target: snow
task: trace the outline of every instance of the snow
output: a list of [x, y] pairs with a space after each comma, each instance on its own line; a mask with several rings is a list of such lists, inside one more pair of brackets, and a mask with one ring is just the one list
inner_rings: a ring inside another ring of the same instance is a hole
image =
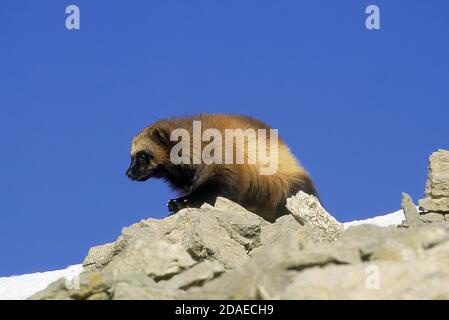
[[[71, 281], [81, 273], [83, 269], [81, 264], [69, 266], [67, 269], [39, 273], [35, 273], [8, 277], [0, 277], [0, 300], [18, 300], [25, 299], [38, 292], [44, 289], [53, 282], [61, 278], [66, 278], [69, 286], [72, 282]], [[363, 220], [357, 220], [345, 223], [344, 224], [344, 229], [363, 224], [370, 224], [384, 227], [394, 225], [399, 225], [404, 219], [404, 214], [402, 210], [396, 211], [396, 212]]]
[[80, 274], [83, 269], [81, 264], [68, 266], [66, 269], [46, 272], [27, 274], [18, 276], [0, 277], [0, 300], [23, 300], [44, 289], [51, 283], [61, 278], [67, 279], [69, 285], [74, 278]]
[[363, 220], [357, 220], [349, 222], [344, 223], [344, 229], [346, 229], [352, 226], [355, 226], [365, 224], [369, 224], [384, 227], [395, 225], [394, 226], [401, 224], [401, 222], [405, 219], [404, 215], [403, 210], [398, 210], [398, 211], [388, 214], [371, 218]]

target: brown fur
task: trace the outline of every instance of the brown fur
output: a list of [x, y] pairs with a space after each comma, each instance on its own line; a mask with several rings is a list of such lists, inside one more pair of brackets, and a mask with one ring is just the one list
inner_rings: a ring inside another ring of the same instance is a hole
[[[314, 185], [307, 172], [301, 166], [281, 139], [278, 140], [278, 171], [273, 175], [260, 175], [259, 170], [262, 164], [248, 164], [246, 160], [248, 155], [247, 142], [245, 138], [244, 164], [202, 164], [176, 165], [172, 164], [169, 158], [169, 153], [172, 146], [178, 142], [169, 142], [170, 131], [179, 128], [186, 128], [192, 138], [192, 121], [201, 120], [202, 131], [209, 128], [219, 129], [224, 138], [224, 129], [271, 129], [268, 125], [254, 118], [238, 115], [208, 114], [202, 114], [197, 116], [172, 118], [161, 120], [146, 128], [137, 136], [133, 139], [130, 156], [134, 157], [141, 152], [152, 152], [151, 166], [156, 166], [153, 176], [166, 179], [173, 188], [183, 194], [179, 199], [171, 200], [171, 205], [175, 207], [174, 211], [185, 206], [199, 207], [203, 200], [212, 204], [217, 196], [227, 197], [269, 221], [273, 221], [278, 217], [287, 213], [285, 206], [287, 197], [294, 195], [300, 190], [310, 194], [317, 195]], [[202, 142], [202, 149], [210, 142]], [[192, 145], [190, 154], [191, 158], [194, 151]], [[236, 154], [236, 150], [234, 145], [234, 159]]]

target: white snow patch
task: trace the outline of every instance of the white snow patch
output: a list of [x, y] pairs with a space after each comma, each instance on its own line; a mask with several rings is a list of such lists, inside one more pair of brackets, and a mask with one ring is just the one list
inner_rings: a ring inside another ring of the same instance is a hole
[[70, 281], [81, 273], [83, 269], [81, 264], [68, 266], [66, 269], [46, 272], [27, 274], [18, 276], [0, 277], [0, 300], [23, 300], [44, 289], [50, 284], [61, 278], [64, 278]]
[[405, 218], [403, 210], [398, 210], [398, 211], [388, 214], [362, 220], [357, 220], [349, 222], [344, 223], [344, 228], [345, 230], [350, 227], [365, 224], [369, 224], [378, 226], [383, 227], [399, 225]]

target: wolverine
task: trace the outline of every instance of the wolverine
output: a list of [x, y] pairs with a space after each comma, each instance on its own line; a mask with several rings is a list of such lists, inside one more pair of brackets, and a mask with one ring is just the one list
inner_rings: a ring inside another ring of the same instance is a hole
[[[193, 116], [175, 117], [157, 121], [144, 129], [132, 139], [131, 152], [131, 163], [125, 174], [133, 181], [145, 181], [151, 178], [161, 178], [168, 182], [172, 189], [179, 193], [179, 197], [168, 201], [168, 211], [175, 213], [184, 208], [200, 208], [205, 202], [213, 206], [217, 197], [225, 197], [241, 205], [248, 210], [259, 215], [268, 221], [273, 222], [279, 217], [288, 213], [286, 206], [286, 199], [301, 190], [307, 193], [318, 197], [316, 189], [308, 173], [299, 163], [282, 140], [268, 125], [254, 118], [242, 115], [208, 114], [201, 114]], [[268, 164], [260, 157], [261, 153], [269, 157], [276, 156], [276, 170], [269, 174], [261, 174], [262, 170]], [[259, 133], [268, 131], [268, 136], [263, 139], [257, 135], [246, 134], [237, 144], [237, 136], [228, 141], [229, 132]], [[185, 141], [179, 142], [179, 138], [184, 136], [180, 132], [190, 137], [199, 134], [207, 139], [199, 141]], [[232, 145], [225, 144], [223, 148], [215, 148], [223, 145], [215, 143], [222, 137]], [[207, 153], [209, 151], [209, 157], [198, 159], [198, 155]], [[237, 161], [238, 154], [243, 155], [243, 161]], [[261, 143], [274, 140], [274, 144]], [[253, 153], [255, 144], [257, 153]], [[210, 147], [212, 140], [214, 148]], [[199, 130], [196, 124], [200, 124]]]

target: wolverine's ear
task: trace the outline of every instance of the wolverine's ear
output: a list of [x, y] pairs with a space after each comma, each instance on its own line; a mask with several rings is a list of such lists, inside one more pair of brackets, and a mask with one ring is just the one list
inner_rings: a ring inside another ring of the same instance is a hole
[[165, 128], [159, 127], [155, 127], [150, 131], [150, 135], [153, 140], [154, 141], [159, 144], [164, 145], [169, 143], [170, 141], [170, 136], [168, 130]]

